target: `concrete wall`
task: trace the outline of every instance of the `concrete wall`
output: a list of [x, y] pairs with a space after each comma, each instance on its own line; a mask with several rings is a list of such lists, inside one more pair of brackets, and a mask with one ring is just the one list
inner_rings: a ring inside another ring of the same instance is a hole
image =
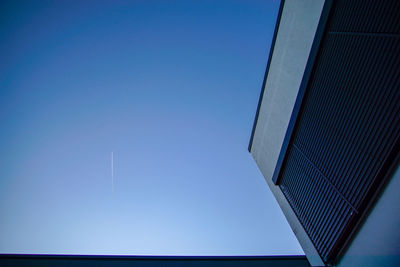
[[400, 266], [400, 180], [400, 167], [398, 167], [393, 176], [385, 188], [379, 199], [376, 203], [365, 221], [339, 263], [339, 266]]
[[275, 196], [288, 221], [306, 254], [308, 259], [312, 265], [322, 265], [323, 263], [308, 237], [280, 189], [272, 183], [272, 177], [280, 152], [303, 75], [319, 21], [324, 2], [323, 0], [286, 0], [283, 9], [274, 49], [264, 91], [263, 100], [260, 107], [259, 116], [256, 125], [251, 152], [254, 158], [265, 178], [271, 190]]

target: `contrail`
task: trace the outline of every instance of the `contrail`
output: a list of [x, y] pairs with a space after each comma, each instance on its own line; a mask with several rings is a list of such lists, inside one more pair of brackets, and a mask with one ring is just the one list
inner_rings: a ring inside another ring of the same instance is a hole
[[111, 170], [112, 186], [112, 192], [114, 192], [114, 171], [113, 156], [113, 152], [111, 152]]

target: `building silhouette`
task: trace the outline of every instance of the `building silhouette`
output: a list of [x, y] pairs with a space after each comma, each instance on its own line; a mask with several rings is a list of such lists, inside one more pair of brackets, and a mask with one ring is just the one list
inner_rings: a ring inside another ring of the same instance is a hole
[[249, 146], [250, 151], [300, 243], [311, 265], [316, 266], [330, 265], [347, 266], [391, 266], [400, 265], [400, 172], [399, 164], [400, 132], [400, 1], [314, 0], [284, 0], [281, 4], [261, 94]]

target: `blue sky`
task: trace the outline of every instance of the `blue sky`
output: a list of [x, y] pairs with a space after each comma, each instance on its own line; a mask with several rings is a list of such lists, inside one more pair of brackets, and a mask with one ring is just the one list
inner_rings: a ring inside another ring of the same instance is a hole
[[[0, 175], [0, 253], [120, 254], [143, 255], [270, 255], [303, 253], [261, 174], [247, 149], [280, 1], [0, 1]], [[114, 191], [112, 190], [111, 151], [114, 155]]]

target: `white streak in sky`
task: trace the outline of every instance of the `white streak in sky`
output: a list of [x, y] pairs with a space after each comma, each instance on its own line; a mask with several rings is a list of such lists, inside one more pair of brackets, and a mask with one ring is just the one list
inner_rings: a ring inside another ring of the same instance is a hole
[[114, 171], [113, 156], [113, 152], [111, 152], [111, 170], [112, 186], [112, 192], [114, 192]]

